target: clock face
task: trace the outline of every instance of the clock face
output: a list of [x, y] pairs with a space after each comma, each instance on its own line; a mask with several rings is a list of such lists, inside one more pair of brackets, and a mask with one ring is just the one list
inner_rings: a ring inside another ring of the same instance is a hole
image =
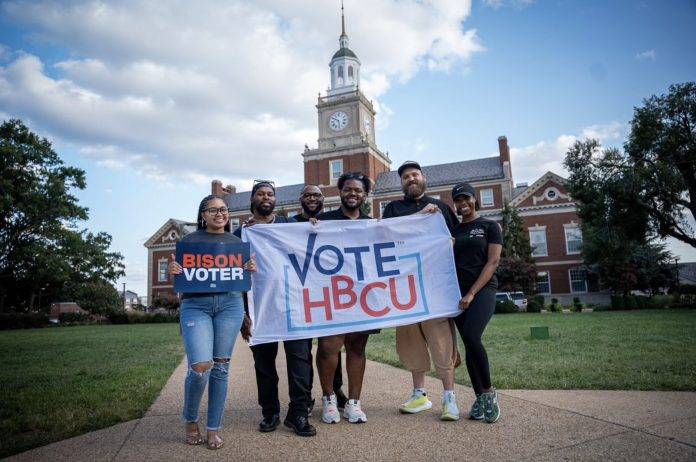
[[348, 122], [348, 116], [345, 112], [341, 111], [337, 111], [330, 116], [329, 121], [329, 126], [332, 130], [337, 132], [343, 130], [347, 126]]
[[371, 121], [368, 119], [366, 119], [364, 123], [364, 128], [366, 133], [369, 134], [371, 133], [371, 129], [372, 129], [371, 125]]

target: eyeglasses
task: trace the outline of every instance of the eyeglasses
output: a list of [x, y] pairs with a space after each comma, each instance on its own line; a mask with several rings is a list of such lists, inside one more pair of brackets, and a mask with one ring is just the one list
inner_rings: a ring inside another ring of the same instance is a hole
[[220, 207], [218, 208], [209, 208], [205, 210], [208, 213], [213, 216], [218, 214], [219, 213], [222, 215], [229, 213], [229, 209], [226, 207]]
[[323, 194], [319, 193], [305, 193], [301, 195], [301, 198], [305, 198], [309, 199], [312, 198], [319, 199], [323, 197]]

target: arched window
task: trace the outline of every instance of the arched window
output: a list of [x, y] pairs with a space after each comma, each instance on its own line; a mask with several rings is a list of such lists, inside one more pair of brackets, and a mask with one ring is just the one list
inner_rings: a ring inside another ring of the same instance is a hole
[[349, 81], [353, 81], [354, 79], [354, 75], [353, 68], [354, 67], [350, 66], [348, 68], [348, 79]]
[[343, 66], [341, 65], [339, 65], [337, 69], [337, 82], [338, 86], [342, 86], [344, 83], [344, 77]]

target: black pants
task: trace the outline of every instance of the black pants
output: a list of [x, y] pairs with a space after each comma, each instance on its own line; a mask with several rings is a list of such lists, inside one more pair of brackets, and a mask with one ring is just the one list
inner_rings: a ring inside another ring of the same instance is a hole
[[[340, 352], [339, 352], [337, 365], [333, 380], [333, 387], [334, 393], [341, 388], [343, 384], [342, 377], [342, 356]], [[311, 355], [312, 339], [308, 340], [310, 347], [310, 362], [311, 360]], [[310, 391], [313, 385], [313, 381], [314, 375], [313, 377], [313, 373], [310, 382]]]
[[[283, 342], [286, 356], [290, 402], [288, 416], [307, 416], [307, 412], [311, 394], [311, 383], [313, 374], [311, 352], [311, 343], [304, 339]], [[278, 377], [276, 367], [276, 358], [278, 350], [278, 342], [256, 345], [251, 347], [255, 363], [255, 368], [258, 392], [258, 401], [262, 409], [263, 416], [267, 418], [280, 413], [280, 405], [278, 397]]]
[[495, 310], [495, 298], [496, 290], [492, 288], [483, 288], [476, 295], [468, 308], [454, 319], [455, 324], [462, 338], [465, 348], [465, 359], [472, 386], [476, 394], [481, 394], [483, 390], [491, 387], [491, 383], [489, 363], [486, 351], [482, 343], [482, 335]]

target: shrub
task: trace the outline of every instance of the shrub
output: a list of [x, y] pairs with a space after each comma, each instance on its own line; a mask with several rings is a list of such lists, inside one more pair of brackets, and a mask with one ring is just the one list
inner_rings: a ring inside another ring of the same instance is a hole
[[582, 312], [583, 308], [583, 304], [580, 300], [578, 296], [573, 298], [573, 303], [571, 307], [571, 311], [578, 312]]
[[562, 306], [557, 298], [552, 298], [550, 303], [546, 309], [550, 312], [562, 312], [563, 309]]
[[129, 324], [129, 317], [125, 310], [121, 309], [116, 310], [112, 310], [106, 314], [107, 318], [111, 324]]
[[61, 313], [58, 319], [61, 324], [84, 324], [92, 322], [92, 318], [89, 314], [83, 313]]
[[499, 314], [514, 313], [518, 311], [517, 306], [512, 300], [503, 300], [498, 302], [497, 300], [495, 308], [495, 313]]
[[636, 297], [632, 295], [627, 295], [625, 296], [624, 297], [624, 309], [629, 310], [636, 310], [638, 307], [636, 299]]
[[635, 296], [636, 306], [638, 310], [642, 310], [647, 309], [649, 297], [643, 296]]
[[611, 295], [611, 310], [620, 310], [624, 308], [624, 304], [623, 297], [620, 295]]
[[540, 307], [541, 305], [542, 309], [545, 303], [545, 297], [542, 295], [537, 294], [532, 297], [533, 300], [536, 300]]
[[612, 309], [611, 305], [597, 305], [593, 307], [593, 311], [609, 311]]
[[533, 296], [528, 302], [526, 310], [527, 312], [540, 313], [543, 307], [543, 304], [540, 304], [537, 298]]
[[41, 313], [23, 313], [9, 312], [7, 313], [0, 313], [0, 330], [34, 328], [43, 327], [49, 324], [48, 315]]

